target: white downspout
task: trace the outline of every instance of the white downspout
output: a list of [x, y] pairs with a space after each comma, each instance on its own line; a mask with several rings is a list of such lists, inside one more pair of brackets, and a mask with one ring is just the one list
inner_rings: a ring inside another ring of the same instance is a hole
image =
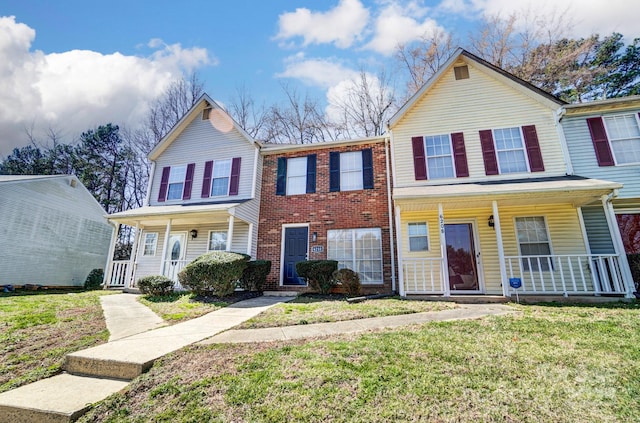
[[387, 195], [388, 203], [389, 226], [390, 242], [391, 264], [392, 291], [396, 292], [396, 276], [395, 267], [394, 234], [394, 221], [392, 203], [392, 197], [390, 172], [389, 149], [389, 139], [385, 137], [385, 150], [386, 172]]
[[635, 298], [633, 294], [635, 288], [629, 265], [617, 222], [613, 206], [611, 201], [617, 194], [617, 190], [614, 190], [611, 194], [602, 196], [601, 199], [614, 246], [616, 253], [619, 257], [620, 264], [623, 281], [626, 291], [625, 298]]
[[402, 232], [401, 219], [401, 211], [400, 207], [396, 205], [395, 208], [395, 219], [397, 231], [396, 232], [396, 249], [398, 256], [398, 279], [399, 295], [404, 298], [406, 295], [404, 283], [403, 267], [402, 248], [402, 241], [401, 236]]
[[442, 203], [438, 203], [439, 228], [440, 236], [441, 251], [442, 265], [441, 276], [444, 287], [444, 297], [450, 297], [450, 288], [448, 268], [448, 263], [446, 245], [445, 224], [444, 222], [443, 207]]

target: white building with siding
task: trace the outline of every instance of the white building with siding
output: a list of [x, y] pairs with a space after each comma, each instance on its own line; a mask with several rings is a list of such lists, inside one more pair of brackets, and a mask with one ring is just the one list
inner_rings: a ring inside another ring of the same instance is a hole
[[49, 287], [62, 286], [82, 286], [91, 270], [105, 267], [113, 228], [106, 220], [104, 211], [92, 195], [76, 177], [71, 175], [39, 176], [25, 176], [3, 175], [0, 179], [0, 261], [0, 285], [22, 286], [28, 284], [40, 285]]

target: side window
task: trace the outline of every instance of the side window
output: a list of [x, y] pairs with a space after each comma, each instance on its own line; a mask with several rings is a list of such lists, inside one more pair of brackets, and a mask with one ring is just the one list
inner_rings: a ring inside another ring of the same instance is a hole
[[211, 251], [225, 251], [227, 246], [227, 232], [223, 231], [209, 231], [208, 250]]
[[408, 223], [409, 251], [415, 252], [416, 251], [428, 251], [429, 247], [427, 222], [421, 222], [417, 223]]
[[539, 216], [533, 217], [515, 217], [517, 238], [521, 256], [525, 256], [522, 259], [522, 267], [525, 272], [531, 270], [536, 271], [541, 270], [546, 271], [553, 270], [553, 263], [551, 257], [551, 246], [546, 224], [544, 217]]
[[144, 242], [143, 256], [154, 256], [156, 253], [158, 233], [145, 233]]

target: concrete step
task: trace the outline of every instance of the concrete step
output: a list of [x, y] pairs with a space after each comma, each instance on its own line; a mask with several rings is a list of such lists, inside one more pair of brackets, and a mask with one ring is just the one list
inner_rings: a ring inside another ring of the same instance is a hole
[[74, 421], [82, 415], [92, 404], [102, 400], [112, 394], [122, 390], [127, 386], [128, 381], [83, 377], [65, 373], [11, 390], [0, 394], [0, 423], [64, 423]]

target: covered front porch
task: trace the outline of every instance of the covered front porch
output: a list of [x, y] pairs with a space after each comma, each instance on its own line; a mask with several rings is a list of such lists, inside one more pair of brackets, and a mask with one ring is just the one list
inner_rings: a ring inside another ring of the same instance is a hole
[[[563, 177], [531, 180], [402, 188], [396, 189], [394, 195], [399, 263], [400, 294], [404, 296], [419, 295], [501, 295], [508, 298], [513, 295], [586, 296], [610, 295], [632, 297], [633, 285], [625, 256], [618, 251], [610, 254], [591, 254], [580, 211], [583, 205], [608, 202], [609, 195], [620, 184], [577, 177]], [[614, 215], [606, 217], [616, 221]]]
[[240, 252], [251, 255], [255, 253], [255, 242], [254, 223], [237, 217], [236, 203], [191, 206], [167, 206], [145, 207], [111, 215], [109, 219], [116, 224], [109, 257], [113, 258], [119, 225], [128, 225], [135, 228], [130, 260], [110, 260], [105, 273], [105, 288], [121, 288], [125, 289], [136, 288], [136, 281], [141, 277], [151, 275], [163, 275], [172, 279], [176, 283], [175, 289], [182, 289], [177, 275], [186, 265], [199, 256], [209, 251], [219, 250]]

